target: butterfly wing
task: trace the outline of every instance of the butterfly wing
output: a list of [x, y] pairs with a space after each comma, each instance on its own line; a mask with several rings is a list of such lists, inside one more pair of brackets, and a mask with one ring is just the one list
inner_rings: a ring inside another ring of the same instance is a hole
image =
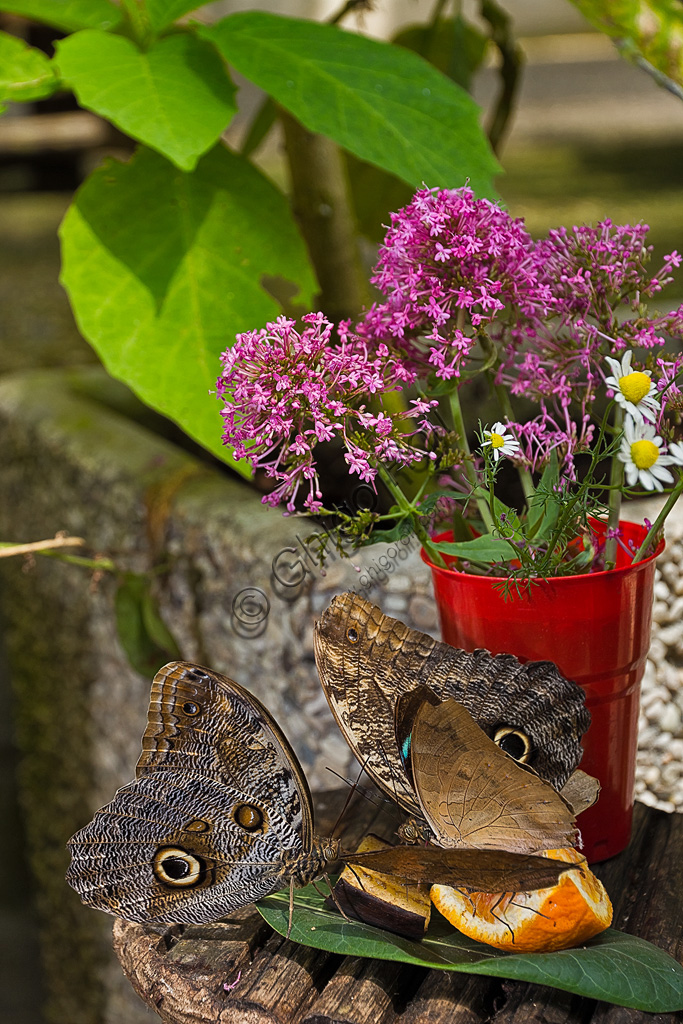
[[519, 854], [532, 854], [538, 851], [574, 845], [576, 837], [573, 813], [560, 795], [534, 772], [518, 764], [483, 733], [465, 707], [452, 699], [437, 705], [424, 702], [416, 713], [411, 738], [411, 757], [413, 780], [422, 811], [435, 834], [437, 845], [444, 847], [468, 847], [480, 850], [501, 850]]
[[343, 858], [347, 863], [394, 876], [408, 882], [419, 882], [448, 885], [474, 892], [518, 892], [544, 888], [554, 885], [562, 873], [571, 867], [567, 862], [538, 856], [517, 854], [500, 850], [444, 849], [433, 847], [415, 847], [397, 846], [390, 849], [357, 854], [344, 852]]
[[198, 923], [216, 919], [281, 887], [285, 878], [283, 859], [304, 858], [313, 839], [311, 799], [305, 778], [292, 749], [267, 710], [251, 694], [226, 677], [192, 664], [175, 662], [162, 668], [154, 679], [142, 752], [133, 782], [118, 791], [113, 801], [96, 813], [93, 821], [69, 840], [72, 862], [66, 878], [86, 903], [129, 920]]
[[316, 624], [314, 642], [317, 667], [330, 707], [351, 749], [377, 785], [412, 814], [419, 807], [401, 765], [400, 752], [394, 739], [394, 708], [399, 697], [420, 686], [428, 687], [440, 701], [451, 697], [463, 704], [487, 735], [517, 755], [516, 746], [520, 757], [556, 788], [562, 786], [581, 759], [580, 739], [590, 721], [582, 689], [562, 676], [551, 662], [522, 663], [510, 654], [493, 655], [481, 649], [470, 653], [458, 650], [383, 614], [377, 607], [351, 592], [335, 597]]

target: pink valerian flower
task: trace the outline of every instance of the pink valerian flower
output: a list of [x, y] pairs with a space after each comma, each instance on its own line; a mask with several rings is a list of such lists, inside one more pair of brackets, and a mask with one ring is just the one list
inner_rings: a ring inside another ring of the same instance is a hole
[[344, 443], [349, 470], [371, 484], [375, 479], [377, 461], [394, 462], [401, 466], [424, 459], [424, 453], [412, 445], [402, 419], [381, 411], [376, 414], [366, 412], [367, 395], [381, 395], [411, 384], [415, 374], [383, 345], [368, 353], [367, 343], [350, 332], [347, 324], [341, 325], [339, 342], [332, 340], [332, 324], [319, 312], [303, 316], [304, 329], [297, 330], [295, 322], [282, 316], [262, 329], [238, 334], [235, 345], [222, 354], [223, 371], [217, 383], [217, 393], [224, 402], [224, 442], [232, 446], [237, 459], [244, 457], [278, 483], [274, 490], [261, 500], [270, 505], [285, 503], [289, 512], [294, 511], [300, 487], [307, 491], [303, 505], [309, 512], [322, 509], [322, 498], [315, 459], [316, 444], [338, 438]]
[[425, 370], [434, 369], [438, 377], [448, 379], [459, 376], [475, 341], [476, 328], [503, 314], [511, 317], [544, 315], [550, 303], [550, 291], [541, 278], [534, 245], [521, 222], [487, 199], [476, 199], [470, 188], [419, 190], [407, 207], [393, 215], [372, 280], [385, 297], [373, 306], [357, 329], [362, 336], [378, 341], [391, 340], [406, 356], [410, 365]]
[[512, 457], [512, 461], [524, 466], [535, 472], [541, 471], [549, 461], [554, 450], [565, 479], [572, 481], [576, 479], [574, 460], [577, 453], [589, 450], [594, 434], [594, 426], [587, 415], [578, 424], [566, 416], [559, 420], [553, 417], [541, 402], [541, 413], [536, 417], [524, 423], [509, 423], [520, 443], [520, 449], [517, 455]]
[[[656, 276], [649, 276], [647, 269], [652, 247], [645, 244], [648, 229], [645, 224], [616, 226], [608, 219], [593, 227], [559, 228], [537, 243], [537, 254], [545, 281], [552, 294], [553, 316], [543, 319], [521, 320], [511, 328], [493, 325], [492, 335], [503, 347], [504, 353], [497, 381], [508, 386], [513, 394], [546, 402], [563, 418], [571, 402], [584, 418], [605, 380], [605, 359], [636, 347], [655, 350], [663, 348], [671, 335], [683, 337], [683, 307], [666, 314], [642, 315], [642, 301], [657, 294], [671, 279], [669, 272], [681, 260], [676, 252], [667, 256]], [[637, 315], [623, 317], [627, 309]]]

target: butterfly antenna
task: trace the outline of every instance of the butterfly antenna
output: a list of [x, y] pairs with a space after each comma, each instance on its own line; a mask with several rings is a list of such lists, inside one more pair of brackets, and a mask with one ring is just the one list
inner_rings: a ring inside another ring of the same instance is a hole
[[358, 788], [358, 784], [365, 770], [366, 761], [361, 766], [355, 782], [349, 790], [346, 800], [338, 817], [333, 827], [331, 834], [333, 838], [339, 838], [336, 833], [354, 795]]
[[[365, 799], [370, 802], [376, 807], [380, 807], [380, 803], [375, 798], [368, 790], [358, 785], [358, 780], [354, 783], [344, 776], [335, 770], [327, 766], [325, 770], [326, 770], [332, 774], [342, 782]], [[363, 767], [360, 774], [364, 771]]]

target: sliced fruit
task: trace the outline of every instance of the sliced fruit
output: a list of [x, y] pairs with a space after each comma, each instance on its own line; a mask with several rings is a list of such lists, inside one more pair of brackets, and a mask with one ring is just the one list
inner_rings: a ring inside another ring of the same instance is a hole
[[590, 870], [584, 857], [573, 847], [544, 851], [539, 855], [563, 860], [579, 866], [562, 872], [556, 884], [548, 888], [523, 893], [468, 893], [443, 885], [433, 885], [430, 892], [431, 898], [437, 908], [453, 926], [470, 937], [509, 952], [543, 952], [569, 948], [583, 943], [609, 926], [612, 919], [612, 905], [602, 884]]
[[[419, 939], [423, 937], [429, 923], [431, 908], [428, 885], [409, 883], [393, 876], [356, 866], [346, 866], [334, 888], [334, 896], [339, 906], [350, 917], [412, 939]], [[356, 852], [372, 852], [390, 848], [391, 844], [370, 833], [362, 840]], [[332, 901], [328, 898], [327, 904], [331, 905]]]

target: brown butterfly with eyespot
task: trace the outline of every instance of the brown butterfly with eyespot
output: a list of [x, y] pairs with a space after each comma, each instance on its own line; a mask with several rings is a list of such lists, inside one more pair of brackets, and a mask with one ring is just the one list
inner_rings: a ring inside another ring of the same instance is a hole
[[329, 863], [339, 858], [410, 880], [436, 882], [471, 888], [497, 881], [504, 870], [506, 888], [542, 888], [555, 882], [567, 863], [535, 857], [518, 858], [501, 869], [498, 852], [447, 850], [396, 847], [386, 852], [357, 854], [341, 850], [338, 840], [315, 837], [311, 797], [303, 771], [288, 741], [267, 709], [243, 687], [216, 672], [190, 663], [174, 662], [159, 670], [153, 682], [147, 723], [135, 780], [122, 788], [69, 843], [72, 860], [66, 878], [87, 905], [135, 922], [202, 923], [217, 920], [236, 909], [289, 885], [290, 891], [326, 874]]
[[314, 645], [317, 668], [328, 703], [349, 746], [375, 784], [412, 815], [421, 815], [420, 799], [410, 772], [409, 742], [416, 709], [430, 696], [438, 703], [451, 698], [464, 706], [486, 737], [521, 764], [533, 769], [539, 777], [561, 793], [576, 815], [597, 799], [599, 783], [576, 768], [583, 754], [580, 741], [590, 722], [582, 689], [562, 676], [553, 662], [522, 662], [509, 653], [493, 656], [486, 650], [464, 652], [407, 626], [352, 592], [335, 597], [315, 624]]

